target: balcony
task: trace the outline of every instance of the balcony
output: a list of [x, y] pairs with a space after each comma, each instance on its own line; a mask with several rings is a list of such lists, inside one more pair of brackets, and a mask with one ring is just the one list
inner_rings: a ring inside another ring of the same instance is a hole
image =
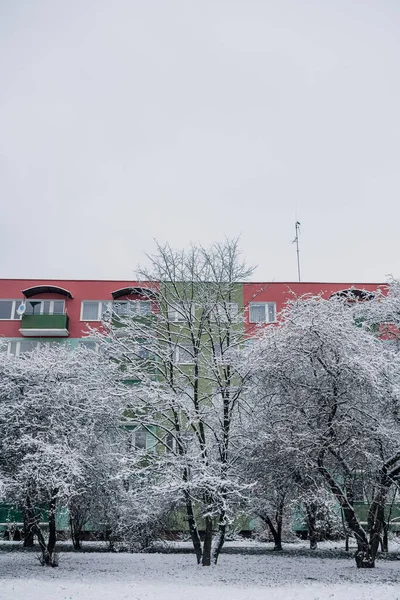
[[59, 314], [51, 315], [45, 314], [29, 315], [23, 314], [21, 321], [20, 333], [25, 337], [68, 337], [69, 333], [68, 328], [69, 319], [67, 314]]

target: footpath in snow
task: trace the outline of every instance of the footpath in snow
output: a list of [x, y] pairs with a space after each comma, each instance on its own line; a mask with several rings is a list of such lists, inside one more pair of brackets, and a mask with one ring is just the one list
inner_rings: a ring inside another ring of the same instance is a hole
[[180, 554], [144, 554], [66, 553], [60, 555], [60, 568], [54, 569], [41, 567], [32, 552], [0, 552], [0, 600], [197, 600], [396, 600], [400, 600], [400, 561], [379, 561], [376, 568], [371, 570], [357, 570], [352, 558], [338, 559], [271, 554], [267, 555], [222, 555], [218, 567], [205, 568], [195, 565], [194, 555]]

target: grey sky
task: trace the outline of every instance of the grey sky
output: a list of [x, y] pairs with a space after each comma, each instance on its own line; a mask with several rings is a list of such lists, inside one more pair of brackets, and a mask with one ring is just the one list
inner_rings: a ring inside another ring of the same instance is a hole
[[240, 234], [247, 261], [258, 264], [257, 280], [296, 280], [296, 258], [293, 240], [295, 218], [302, 222], [301, 252], [303, 280], [381, 281], [387, 273], [399, 274], [400, 177], [400, 3], [395, 0], [272, 0], [0, 0], [0, 182], [1, 204], [0, 241], [0, 277], [131, 278], [144, 253], [153, 250], [153, 237], [179, 247], [195, 240], [204, 242]]

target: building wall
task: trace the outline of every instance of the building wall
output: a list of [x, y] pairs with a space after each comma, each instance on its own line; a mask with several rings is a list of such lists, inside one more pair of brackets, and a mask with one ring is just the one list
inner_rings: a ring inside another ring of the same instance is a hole
[[[69, 316], [69, 338], [80, 338], [84, 336], [87, 329], [85, 321], [81, 321], [81, 304], [83, 300], [97, 300], [112, 301], [112, 292], [118, 289], [140, 285], [136, 282], [132, 281], [115, 281], [111, 280], [101, 281], [57, 280], [2, 279], [0, 282], [0, 299], [19, 299], [23, 300], [22, 290], [35, 286], [48, 284], [60, 287], [69, 290], [74, 298], [70, 299], [54, 294], [45, 294], [35, 295], [33, 299], [64, 299], [67, 313]], [[22, 338], [21, 334], [19, 333], [20, 321], [6, 320], [0, 320], [0, 335], [9, 338]]]
[[371, 291], [376, 291], [380, 288], [384, 293], [387, 287], [384, 283], [344, 283], [322, 282], [249, 282], [243, 284], [243, 298], [246, 309], [245, 314], [245, 329], [247, 337], [251, 337], [260, 326], [249, 322], [249, 307], [251, 302], [272, 302], [276, 304], [276, 310], [277, 316], [283, 308], [288, 300], [305, 294], [310, 294], [315, 296], [321, 294], [323, 298], [328, 298], [335, 292], [353, 288]]
[[[154, 284], [131, 281], [111, 280], [98, 281], [82, 280], [50, 280], [28, 279], [2, 279], [0, 283], [0, 299], [18, 299], [23, 300], [22, 290], [35, 286], [49, 284], [69, 290], [74, 298], [71, 299], [52, 294], [44, 294], [36, 295], [33, 299], [64, 299], [67, 313], [69, 317], [69, 339], [77, 339], [87, 335], [87, 327], [86, 322], [81, 320], [81, 305], [83, 300], [93, 300], [112, 301], [112, 292], [118, 289], [137, 286], [148, 287], [154, 287]], [[237, 296], [233, 299], [246, 308], [244, 325], [246, 334], [249, 337], [255, 333], [259, 326], [250, 322], [248, 309], [251, 302], [271, 302], [276, 304], [276, 314], [280, 312], [289, 298], [306, 294], [321, 295], [326, 298], [335, 292], [353, 287], [370, 291], [374, 291], [379, 288], [385, 291], [386, 287], [384, 283], [361, 283], [277, 282], [247, 282], [239, 285]], [[12, 339], [19, 339], [23, 337], [20, 333], [20, 320], [0, 320], [0, 336]]]

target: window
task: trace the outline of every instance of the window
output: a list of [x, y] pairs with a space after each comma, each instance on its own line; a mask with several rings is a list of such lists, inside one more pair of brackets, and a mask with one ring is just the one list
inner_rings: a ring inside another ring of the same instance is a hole
[[138, 352], [138, 356], [142, 359], [144, 360], [149, 358], [150, 356], [150, 350], [143, 344], [145, 343], [139, 343]]
[[234, 386], [227, 386], [223, 388], [212, 388], [212, 398], [214, 407], [218, 408], [222, 408], [224, 401], [228, 401], [230, 403], [236, 400], [241, 392], [241, 388]]
[[105, 301], [83, 301], [81, 308], [81, 321], [101, 321], [103, 317], [105, 317], [107, 313], [110, 309], [110, 303]]
[[238, 316], [239, 311], [238, 307], [238, 303], [234, 302], [223, 302], [225, 303], [220, 303], [212, 310], [211, 318], [213, 321], [224, 322], [234, 321]]
[[84, 340], [79, 340], [78, 345], [79, 347], [83, 347], [89, 350], [96, 351], [98, 350], [98, 345], [95, 340], [82, 339]]
[[275, 322], [276, 318], [276, 307], [275, 303], [257, 302], [251, 302], [250, 304], [249, 317], [250, 323], [268, 323]]
[[176, 439], [173, 433], [169, 432], [165, 435], [163, 442], [164, 441], [165, 446], [167, 452], [174, 452], [176, 449]]
[[219, 342], [216, 342], [214, 345], [214, 354], [215, 358], [220, 359], [222, 358], [224, 350], [223, 346], [224, 345]]
[[[132, 450], [146, 450], [150, 452], [154, 452], [157, 444], [157, 440], [155, 436], [150, 432], [153, 430], [153, 426], [143, 427], [144, 426], [139, 426], [131, 432], [131, 437], [130, 446]], [[150, 429], [150, 431], [147, 430]]]
[[13, 307], [14, 301], [12, 300], [1, 300], [0, 303], [0, 319], [5, 320], [11, 319], [13, 315]]
[[20, 342], [20, 354], [27, 352], [31, 352], [37, 348], [39, 347], [39, 342], [31, 340], [24, 340]]
[[133, 444], [135, 449], [137, 450], [141, 450], [146, 449], [147, 445], [147, 432], [145, 428], [141, 427], [138, 427], [133, 433]]
[[174, 362], [181, 364], [194, 364], [193, 350], [192, 346], [188, 344], [180, 344], [175, 347], [175, 354], [174, 358], [175, 358]]
[[226, 342], [215, 342], [214, 346], [214, 350], [212, 356], [213, 360], [215, 359], [218, 363], [223, 364], [229, 364], [229, 358], [230, 354], [229, 350], [232, 348], [227, 347]]
[[356, 502], [365, 502], [365, 496], [364, 487], [362, 479], [357, 479], [354, 481], [353, 490], [354, 498], [352, 499]]
[[121, 301], [113, 303], [113, 310], [116, 315], [121, 316], [142, 316], [151, 313], [151, 301], [138, 301]]
[[26, 306], [25, 315], [43, 315], [64, 314], [65, 310], [65, 305], [64, 301], [60, 300], [26, 300]]
[[177, 302], [170, 306], [168, 306], [168, 320], [175, 322], [180, 322], [191, 319], [194, 313], [194, 306], [192, 302], [183, 300], [184, 301]]
[[0, 320], [20, 320], [21, 317], [16, 311], [22, 302], [22, 300], [10, 300], [0, 299]]
[[23, 340], [19, 341], [15, 340], [11, 340], [8, 344], [8, 354], [16, 356], [21, 356], [23, 353], [30, 352], [40, 347], [41, 347], [57, 344], [61, 342], [54, 341], [50, 341], [28, 340]]

